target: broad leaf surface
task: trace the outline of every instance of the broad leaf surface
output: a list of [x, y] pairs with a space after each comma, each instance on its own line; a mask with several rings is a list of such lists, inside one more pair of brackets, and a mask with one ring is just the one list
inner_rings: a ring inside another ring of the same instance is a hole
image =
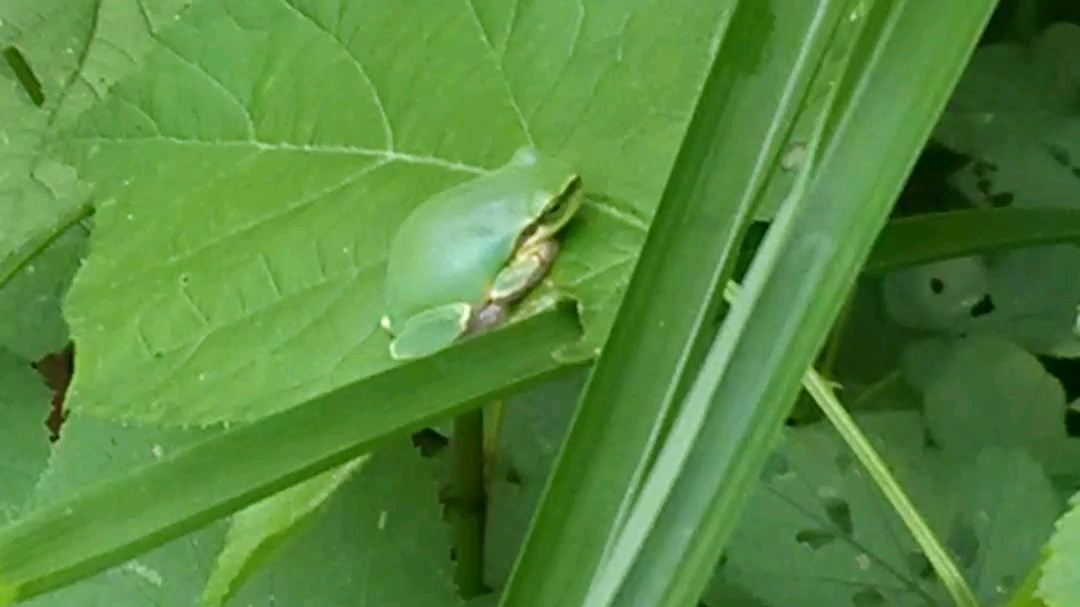
[[938, 378], [928, 386], [924, 399], [924, 406], [930, 431], [937, 442], [946, 453], [961, 459], [971, 459], [988, 447], [1032, 447], [1055, 440], [1066, 441], [1062, 418], [1065, 405], [1065, 395], [1060, 383], [1043, 368], [1037, 359], [1013, 343], [992, 335], [976, 335], [969, 338], [955, 341]]
[[585, 180], [589, 204], [573, 231], [552, 276], [555, 285], [581, 298], [589, 336], [572, 358], [586, 356], [600, 343], [671, 164], [713, 50], [718, 9], [697, 2], [540, 4], [438, 2], [404, 5], [352, 1], [302, 0], [244, 3], [202, 0], [158, 36], [140, 74], [121, 81], [71, 132], [60, 151], [95, 186], [98, 208], [92, 256], [72, 287], [66, 313], [79, 347], [78, 374], [70, 392], [72, 408], [170, 423], [254, 419], [387, 367], [386, 338], [378, 328], [385, 251], [400, 222], [425, 196], [503, 164], [517, 146], [529, 143], [576, 166]]
[[929, 433], [944, 452], [961, 459], [970, 459], [990, 447], [1012, 447], [1025, 449], [1037, 459], [1049, 475], [1062, 482], [1075, 483], [1080, 474], [1080, 440], [1067, 434], [1064, 419], [1066, 407], [1065, 394], [1060, 382], [1048, 373], [1037, 358], [1017, 345], [993, 334], [975, 334], [963, 339], [934, 339], [910, 343], [903, 354], [905, 379], [921, 392]]

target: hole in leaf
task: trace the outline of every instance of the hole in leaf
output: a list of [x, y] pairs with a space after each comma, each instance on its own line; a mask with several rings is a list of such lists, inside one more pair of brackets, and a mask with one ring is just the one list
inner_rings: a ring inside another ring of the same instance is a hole
[[930, 562], [922, 551], [912, 552], [905, 556], [905, 561], [911, 575], [919, 579], [928, 581], [935, 578], [936, 574]]
[[449, 439], [437, 431], [431, 428], [425, 428], [412, 434], [411, 438], [413, 446], [420, 450], [422, 457], [431, 457], [439, 452], [448, 445]]
[[996, 172], [997, 172], [998, 168], [997, 166], [989, 162], [979, 160], [974, 163], [973, 170], [976, 175], [980, 177], [984, 177]]
[[851, 469], [855, 462], [854, 456], [850, 453], [845, 451], [837, 455], [834, 461], [837, 468], [841, 473], [846, 473]]
[[517, 486], [521, 485], [523, 480], [521, 474], [515, 466], [509, 465], [506, 470], [504, 479], [508, 483]]
[[931, 278], [930, 283], [929, 282], [931, 291], [935, 294], [941, 294], [944, 290], [945, 286], [943, 281], [938, 278]]
[[791, 471], [790, 466], [786, 458], [782, 454], [772, 453], [769, 457], [761, 473], [760, 477], [763, 482], [767, 483], [772, 481], [787, 474]]
[[836, 539], [836, 535], [831, 530], [811, 529], [797, 532], [795, 538], [796, 542], [815, 550], [824, 547]]
[[853, 594], [851, 598], [851, 602], [854, 607], [879, 607], [886, 604], [886, 599], [878, 590], [871, 588], [864, 588]]
[[1066, 432], [1068, 436], [1073, 438], [1080, 437], [1080, 411], [1072, 408], [1067, 408], [1065, 414], [1065, 422]]
[[995, 587], [995, 592], [1001, 595], [1012, 595], [1016, 587], [1017, 580], [1014, 575], [1006, 574], [1000, 578], [999, 582]]
[[1080, 167], [1071, 167], [1071, 172], [1075, 177], [1080, 178]]
[[976, 185], [976, 189], [985, 197], [991, 196], [992, 187], [993, 187], [992, 181], [988, 178], [983, 177], [977, 180]]
[[846, 536], [852, 535], [853, 531], [853, 522], [850, 507], [846, 500], [832, 497], [824, 499], [824, 506], [826, 514], [830, 521], [836, 528], [841, 533]]
[[992, 207], [998, 208], [1010, 206], [1014, 201], [1015, 197], [1013, 193], [1009, 192], [1000, 192], [1002, 193], [995, 194], [988, 197], [988, 200]]
[[980, 547], [980, 543], [975, 531], [969, 522], [958, 516], [954, 520], [945, 543], [950, 547], [956, 556], [958, 563], [964, 568], [971, 568], [976, 561]]
[[937, 441], [928, 427], [923, 427], [923, 447], [930, 450], [940, 449], [940, 445]]
[[1051, 144], [1046, 144], [1045, 147], [1047, 151], [1057, 163], [1064, 167], [1071, 167], [1071, 159], [1068, 150], [1059, 146]]
[[977, 318], [991, 313], [995, 310], [995, 306], [990, 296], [986, 295], [981, 299], [971, 308], [970, 312], [971, 318]]
[[41, 107], [45, 101], [41, 83], [23, 54], [15, 46], [9, 46], [3, 49], [2, 54], [7, 64], [13, 73], [17, 81], [35, 105]]
[[723, 552], [720, 557], [717, 564], [717, 569], [723, 568], [729, 561], [729, 557], [727, 552]]
[[[1060, 358], [1048, 356], [1038, 356], [1039, 360], [1045, 370], [1060, 381], [1065, 391], [1066, 401], [1071, 402], [1080, 397], [1080, 360], [1067, 358]], [[1078, 424], [1075, 431], [1071, 436], [1080, 435], [1080, 419], [1076, 419], [1074, 423]], [[1074, 409], [1066, 409], [1066, 425], [1070, 424], [1067, 412]], [[1080, 411], [1076, 411], [1079, 416]]]

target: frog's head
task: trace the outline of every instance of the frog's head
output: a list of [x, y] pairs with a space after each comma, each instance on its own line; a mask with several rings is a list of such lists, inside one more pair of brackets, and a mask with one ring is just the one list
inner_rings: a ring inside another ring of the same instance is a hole
[[546, 158], [541, 161], [538, 152], [531, 148], [522, 148], [516, 152], [511, 162], [525, 168], [533, 183], [531, 190], [533, 194], [528, 204], [530, 222], [519, 238], [519, 247], [524, 247], [533, 243], [549, 239], [566, 225], [579, 210], [584, 198], [583, 184], [580, 176], [567, 166], [550, 158]]

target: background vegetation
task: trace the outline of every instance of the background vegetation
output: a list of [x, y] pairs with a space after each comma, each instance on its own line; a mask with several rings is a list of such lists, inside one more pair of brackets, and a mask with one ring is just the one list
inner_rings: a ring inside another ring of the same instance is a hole
[[[1078, 249], [1080, 8], [1057, 1], [771, 0], [368, 2], [356, 0], [13, 0], [0, 7], [0, 564], [0, 604], [171, 606], [261, 605], [752, 606], [1074, 605], [1080, 596], [1075, 578], [1077, 522], [1066, 501], [1080, 489], [1080, 448], [1076, 441]], [[501, 165], [523, 143], [570, 162], [584, 178], [587, 199], [548, 281], [523, 302], [511, 323], [428, 359], [394, 364], [380, 328], [386, 250], [400, 222], [426, 196]], [[449, 420], [483, 406], [497, 433], [449, 437]], [[444, 498], [483, 477], [488, 500], [472, 506]], [[994, 303], [953, 313], [953, 287]], [[975, 265], [923, 265], [974, 254]], [[461, 462], [483, 447], [484, 461]]]

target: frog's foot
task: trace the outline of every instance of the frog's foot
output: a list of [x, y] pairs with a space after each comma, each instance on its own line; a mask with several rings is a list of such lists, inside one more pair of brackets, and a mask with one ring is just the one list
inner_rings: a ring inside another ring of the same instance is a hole
[[508, 304], [494, 301], [492, 301], [477, 310], [470, 320], [470, 322], [467, 332], [471, 334], [487, 330], [501, 324], [505, 321], [508, 315]]
[[547, 273], [559, 251], [559, 245], [557, 241], [549, 239], [535, 242], [517, 252], [514, 257], [495, 277], [489, 295], [489, 301], [505, 305], [515, 302], [527, 293], [542, 280]]
[[425, 357], [436, 353], [447, 347], [468, 330], [473, 307], [465, 303], [455, 303], [431, 309], [416, 315], [404, 323], [390, 345], [391, 356], [396, 360], [405, 360]]
[[393, 334], [391, 327], [390, 319], [387, 315], [383, 315], [380, 320], [379, 323], [382, 329], [389, 333]]

